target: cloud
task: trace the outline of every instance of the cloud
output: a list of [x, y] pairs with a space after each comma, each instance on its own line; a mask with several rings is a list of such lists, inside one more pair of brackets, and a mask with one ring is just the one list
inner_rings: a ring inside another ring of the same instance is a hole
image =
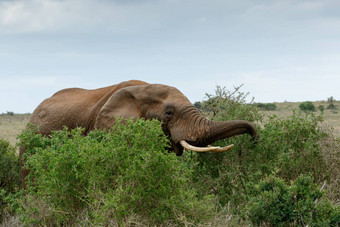
[[287, 34], [304, 33], [293, 24], [311, 26], [318, 22], [322, 26], [325, 19], [338, 26], [338, 12], [332, 8], [337, 8], [340, 4], [332, 0], [314, 1], [306, 0], [296, 1], [292, 0], [284, 1], [277, 1], [260, 3], [249, 0], [238, 1], [200, 0], [189, 0], [185, 1], [179, 0], [111, 0], [15, 0], [13, 1], [0, 1], [0, 33], [4, 34], [13, 33], [49, 32], [91, 33], [96, 32], [120, 34], [131, 34], [150, 31], [169, 32], [179, 32], [185, 34], [193, 31], [204, 36], [203, 31], [217, 35], [221, 35], [221, 31], [232, 37], [238, 36], [250, 38], [249, 33], [254, 37], [264, 37], [274, 32], [277, 36]]
[[7, 90], [18, 89], [18, 90], [31, 87], [40, 88], [38, 87], [50, 86], [55, 85], [58, 78], [54, 76], [41, 76], [39, 77], [6, 77], [0, 78], [0, 83], [3, 89]]
[[75, 0], [62, 1], [52, 0], [21, 0], [19, 1], [10, 1], [0, 2], [0, 24], [3, 32], [12, 33], [39, 32], [43, 31], [47, 32], [64, 30], [68, 31], [72, 31], [72, 29], [81, 29], [85, 27], [90, 27], [94, 24], [100, 23], [105, 17], [107, 13], [104, 6], [100, 4], [94, 4], [94, 1], [86, 0], [81, 1]]
[[159, 14], [149, 5], [152, 1], [142, 1], [138, 3], [123, 4], [119, 1], [74, 0], [19, 0], [15, 1], [0, 1], [0, 23], [1, 33], [16, 33], [39, 32], [91, 32], [95, 31], [99, 28], [103, 31], [116, 32], [126, 31], [130, 29], [138, 29], [142, 23], [144, 28], [147, 26], [158, 26], [158, 20], [152, 17]]
[[[5, 1], [0, 3], [0, 13], [1, 17], [0, 21], [2, 30], [2, 32], [24, 32], [39, 31], [49, 27], [58, 25], [58, 21], [60, 17], [55, 17], [55, 13], [59, 12], [61, 8], [57, 6], [58, 3], [51, 1], [45, 1], [30, 0], [26, 1]], [[63, 16], [61, 13], [61, 19]], [[55, 19], [52, 21], [53, 17]]]

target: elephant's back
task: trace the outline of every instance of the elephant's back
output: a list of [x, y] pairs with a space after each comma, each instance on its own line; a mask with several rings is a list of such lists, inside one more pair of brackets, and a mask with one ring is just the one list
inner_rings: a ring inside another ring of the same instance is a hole
[[110, 96], [118, 90], [125, 87], [139, 85], [143, 85], [148, 83], [141, 81], [134, 80], [132, 81], [127, 81], [119, 84], [97, 89], [89, 90], [91, 89], [73, 88], [69, 88], [61, 90], [57, 92], [49, 98], [45, 99], [34, 111], [29, 121], [31, 123], [40, 126], [40, 130], [42, 134], [49, 134], [53, 130], [59, 130], [66, 126], [71, 129], [78, 127], [88, 128], [91, 123], [91, 119], [95, 116], [97, 112]]
[[39, 126], [42, 134], [49, 134], [53, 130], [59, 130], [66, 126], [71, 129], [73, 128], [80, 127], [86, 128], [89, 116], [92, 109], [105, 94], [105, 91], [97, 92], [90, 90], [78, 88], [68, 88], [57, 92], [49, 98], [45, 99], [34, 111], [29, 121], [31, 123]]
[[54, 94], [51, 98], [58, 102], [59, 101], [63, 102], [68, 100], [69, 99], [71, 103], [74, 103], [75, 101], [79, 103], [84, 102], [88, 107], [92, 104], [96, 104], [103, 98], [108, 95], [112, 95], [114, 93], [119, 89], [131, 86], [145, 85], [149, 84], [145, 82], [137, 80], [130, 80], [128, 81], [122, 82], [118, 84], [105, 87], [96, 89], [71, 88], [64, 89], [59, 91]]

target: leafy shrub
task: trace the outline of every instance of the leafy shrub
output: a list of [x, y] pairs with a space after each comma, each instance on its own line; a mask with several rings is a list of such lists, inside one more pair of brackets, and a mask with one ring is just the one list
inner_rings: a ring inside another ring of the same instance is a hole
[[315, 106], [312, 102], [308, 101], [306, 102], [304, 102], [299, 105], [300, 110], [304, 111], [305, 112], [314, 112], [316, 111], [316, 107]]
[[[257, 123], [260, 137], [256, 144], [250, 140], [249, 135], [243, 135], [216, 142], [216, 145], [224, 146], [228, 144], [235, 144], [234, 148], [227, 152], [219, 154], [213, 153], [205, 153], [201, 154], [193, 153], [186, 156], [187, 162], [194, 166], [194, 179], [199, 192], [203, 195], [210, 192], [214, 193], [222, 207], [228, 204], [236, 214], [245, 215], [242, 210], [248, 203], [255, 184], [275, 172], [285, 182], [295, 181], [301, 174], [312, 176], [315, 182], [320, 184], [327, 180], [330, 189], [335, 193], [333, 197], [336, 202], [340, 197], [336, 182], [338, 178], [334, 178], [340, 171], [339, 158], [330, 158], [325, 154], [332, 154], [332, 157], [339, 157], [338, 142], [330, 139], [330, 134], [321, 127], [323, 117], [297, 112], [283, 120], [273, 115], [265, 120], [254, 104], [245, 102], [246, 94], [241, 92], [229, 92], [221, 91], [219, 87], [215, 96], [210, 94], [204, 103], [207, 116], [215, 120], [245, 119]], [[283, 185], [280, 190], [285, 190]]]
[[201, 109], [202, 107], [202, 103], [198, 101], [194, 103], [194, 105], [197, 109]]
[[3, 115], [14, 116], [14, 112], [10, 111], [6, 111], [8, 112], [1, 114]]
[[[286, 119], [279, 119], [274, 116], [269, 118], [268, 122], [264, 124], [264, 127], [261, 131], [261, 143], [256, 148], [256, 152], [262, 152], [263, 157], [265, 157], [263, 165], [270, 166], [272, 167], [267, 169], [272, 171], [279, 169], [279, 176], [280, 176], [287, 180], [293, 180], [301, 174], [305, 174], [309, 173], [320, 182], [327, 178], [327, 174], [324, 168], [324, 161], [322, 157], [322, 151], [318, 141], [324, 140], [327, 136], [320, 126], [323, 119], [322, 117], [313, 115], [305, 115], [301, 113], [295, 113]], [[267, 175], [270, 172], [266, 171]]]
[[313, 226], [337, 226], [340, 222], [340, 211], [339, 207], [336, 207], [326, 200], [319, 201], [324, 195], [317, 185], [313, 183], [312, 177], [301, 175], [290, 185], [286, 184], [282, 179], [272, 176], [269, 177], [263, 180], [258, 184], [255, 185], [253, 195], [250, 199], [248, 207], [249, 217], [253, 224], [257, 225], [284, 226], [291, 224], [302, 226], [310, 225]]
[[324, 113], [325, 108], [324, 105], [319, 105], [318, 108], [322, 114], [323, 113]]
[[[187, 222], [196, 223], [208, 220], [211, 216], [214, 206], [211, 196], [198, 199], [196, 190], [191, 186], [191, 171], [185, 164], [179, 161], [175, 155], [167, 152], [168, 142], [162, 131], [160, 122], [154, 120], [150, 121], [138, 120], [135, 123], [128, 119], [123, 125], [119, 119], [109, 132], [99, 131], [93, 131], [87, 137], [82, 136], [82, 129], [75, 129], [70, 132], [66, 129], [54, 132], [50, 138], [35, 134], [34, 130], [29, 130], [21, 136], [22, 142], [26, 147], [27, 167], [31, 170], [28, 180], [28, 195], [22, 200], [20, 214], [25, 224], [51, 225], [71, 224], [76, 222], [80, 213], [85, 213], [90, 223], [97, 225], [115, 225], [126, 222], [130, 217], [135, 216], [147, 219], [149, 224], [158, 224], [167, 223], [178, 224]], [[30, 144], [40, 145], [33, 148]]]
[[5, 210], [10, 211], [10, 207], [9, 206], [12, 200], [13, 196], [21, 185], [20, 171], [19, 160], [18, 156], [15, 153], [15, 147], [10, 146], [9, 142], [2, 139], [0, 139], [0, 224], [3, 217]]
[[5, 190], [9, 192], [14, 192], [16, 188], [20, 187], [21, 181], [20, 174], [20, 170], [19, 159], [15, 152], [15, 148], [10, 145], [8, 141], [1, 139], [0, 140], [0, 187]]
[[[234, 138], [216, 142], [216, 145], [224, 146], [227, 144], [234, 143], [236, 147], [229, 151], [224, 153], [190, 153], [185, 157], [187, 162], [194, 168], [194, 180], [201, 195], [213, 192], [217, 197], [221, 205], [224, 206], [230, 202], [236, 211], [244, 196], [244, 182], [242, 178], [246, 177], [240, 169], [246, 167], [245, 158], [240, 153], [252, 152], [251, 149], [254, 149], [254, 143], [250, 142], [250, 137], [247, 135], [242, 135]], [[206, 94], [208, 99], [204, 101], [202, 107], [208, 117], [212, 119], [221, 121], [237, 119], [247, 120], [253, 122], [258, 122], [262, 121], [263, 117], [255, 103], [246, 103], [247, 94], [240, 91], [241, 87], [237, 87], [231, 92], [226, 90], [225, 88], [217, 87], [215, 95]]]
[[336, 108], [335, 103], [334, 105], [335, 99], [334, 100], [333, 96], [329, 97], [327, 100], [328, 104], [327, 109], [331, 110], [335, 110]]
[[277, 109], [277, 106], [273, 103], [265, 103], [267, 104], [262, 103], [258, 103], [257, 106], [259, 108], [262, 110], [272, 111]]
[[330, 103], [327, 107], [327, 109], [334, 110], [336, 109], [336, 106], [332, 103]]
[[206, 94], [207, 100], [203, 101], [202, 105], [202, 109], [211, 119], [219, 121], [219, 120], [240, 119], [247, 120], [253, 122], [262, 120], [263, 118], [262, 114], [258, 110], [258, 109], [252, 99], [251, 103], [247, 103], [246, 99], [249, 94], [247, 93], [241, 92], [242, 85], [234, 88], [234, 91], [229, 91], [224, 87], [217, 86], [215, 93], [215, 95], [210, 94]]

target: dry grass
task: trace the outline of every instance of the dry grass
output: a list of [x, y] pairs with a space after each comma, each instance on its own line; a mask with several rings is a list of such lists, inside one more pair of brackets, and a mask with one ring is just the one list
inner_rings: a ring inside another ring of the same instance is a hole
[[21, 227], [25, 226], [24, 223], [23, 223], [20, 221], [18, 216], [13, 216], [7, 213], [5, 213], [3, 221], [0, 223], [0, 227]]
[[[325, 121], [324, 122], [324, 126], [329, 127], [333, 130], [333, 133], [336, 138], [340, 138], [340, 101], [333, 102], [335, 103], [336, 109], [334, 110], [328, 110], [326, 109], [328, 105], [327, 101], [315, 101], [317, 102], [313, 102], [317, 110], [315, 114], [321, 115], [322, 114], [323, 116]], [[263, 113], [267, 116], [273, 115], [277, 115], [280, 118], [285, 118], [291, 115], [292, 115], [293, 111], [299, 111], [299, 106], [302, 102], [286, 102], [282, 103], [273, 103], [277, 106], [277, 110], [273, 111], [263, 111]], [[323, 113], [323, 114], [321, 112], [318, 108], [321, 105], [323, 105], [325, 109]]]
[[20, 132], [24, 129], [31, 115], [32, 114], [14, 114], [13, 116], [5, 114], [1, 114], [3, 115], [0, 115], [0, 138], [3, 139], [7, 140], [12, 144], [10, 145], [15, 145], [17, 141], [16, 137], [17, 137]]
[[326, 152], [322, 152], [323, 159], [325, 162], [325, 168], [327, 168], [326, 174], [327, 172], [329, 180], [329, 181], [325, 183], [327, 190], [327, 197], [336, 204], [340, 205], [340, 190], [339, 192], [340, 184], [340, 170], [339, 166], [340, 162], [340, 143], [336, 143], [334, 142], [335, 138], [331, 137], [329, 137], [324, 140], [320, 141], [320, 145], [322, 149], [328, 151]]

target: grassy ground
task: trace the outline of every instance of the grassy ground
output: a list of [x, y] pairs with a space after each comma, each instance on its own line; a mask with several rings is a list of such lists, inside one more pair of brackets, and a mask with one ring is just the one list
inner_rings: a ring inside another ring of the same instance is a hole
[[[334, 131], [334, 136], [338, 138], [340, 138], [340, 101], [333, 102], [337, 109], [333, 110], [328, 110], [327, 108], [328, 104], [327, 101], [316, 101], [318, 102], [313, 102], [317, 110], [313, 113], [319, 115], [323, 114], [324, 118], [324, 126], [332, 128]], [[281, 118], [284, 118], [290, 115], [295, 111], [299, 111], [299, 105], [302, 103], [298, 102], [285, 102], [283, 103], [274, 103], [277, 107], [278, 108], [274, 111], [264, 111], [264, 113], [267, 117], [274, 114]], [[321, 105], [324, 106], [325, 109], [322, 114], [321, 111], [317, 108]]]
[[[19, 133], [24, 129], [28, 121], [30, 114], [14, 114], [13, 116], [5, 114], [1, 114], [0, 117], [0, 138], [6, 139], [13, 145], [15, 145], [17, 141], [16, 138]], [[321, 114], [321, 111], [317, 108], [322, 104], [325, 108], [323, 114], [325, 121], [325, 126], [333, 128], [335, 137], [340, 138], [340, 101], [334, 102], [336, 109], [334, 110], [328, 110], [326, 109], [328, 105], [327, 101], [318, 101], [313, 103], [318, 110], [314, 114]], [[298, 111], [300, 103], [298, 102], [286, 102], [282, 103], [274, 103], [278, 108], [274, 111], [264, 111], [264, 113], [267, 117], [274, 114], [281, 118], [285, 118], [293, 113], [293, 111]]]
[[0, 115], [0, 138], [7, 140], [12, 144], [10, 145], [15, 145], [17, 141], [16, 137], [17, 137], [20, 132], [24, 129], [27, 123], [29, 118], [32, 115], [28, 114], [14, 114], [13, 116], [5, 114], [1, 114], [3, 115]]

